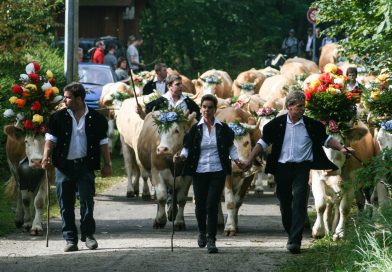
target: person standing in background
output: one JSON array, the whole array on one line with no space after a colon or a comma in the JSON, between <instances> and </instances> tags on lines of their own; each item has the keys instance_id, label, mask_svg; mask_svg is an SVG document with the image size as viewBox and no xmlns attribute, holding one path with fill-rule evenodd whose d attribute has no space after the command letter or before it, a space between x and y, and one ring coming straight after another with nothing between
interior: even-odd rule
<instances>
[{"instance_id":1,"label":"person standing in background","mask_svg":"<svg viewBox=\"0 0 392 272\"><path fill-rule=\"evenodd\" d=\"M142 37L140 36L135 36L131 35L128 39L128 44L127 54L126 52L128 63L129 65L131 70L135 73L139 72L140 71L144 68L144 64L140 62L140 60L138 48L142 45L143 41Z\"/></svg>"},{"instance_id":2,"label":"person standing in background","mask_svg":"<svg viewBox=\"0 0 392 272\"><path fill-rule=\"evenodd\" d=\"M284 54L288 55L289 58L292 58L298 55L299 45L298 40L295 36L295 32L294 29L290 29L289 32L289 36L285 38L282 44L282 49L284 53Z\"/></svg>"},{"instance_id":3,"label":"person standing in background","mask_svg":"<svg viewBox=\"0 0 392 272\"><path fill-rule=\"evenodd\" d=\"M112 43L108 45L108 51L104 58L104 64L110 66L113 70L113 72L116 68L117 62L117 58L115 54L117 48L115 44Z\"/></svg>"},{"instance_id":4,"label":"person standing in background","mask_svg":"<svg viewBox=\"0 0 392 272\"><path fill-rule=\"evenodd\" d=\"M123 57L119 57L117 63L115 72L118 78L118 80L123 80L128 79L127 66L127 62L125 58Z\"/></svg>"},{"instance_id":5,"label":"person standing in background","mask_svg":"<svg viewBox=\"0 0 392 272\"><path fill-rule=\"evenodd\" d=\"M95 50L93 55L92 62L98 64L103 64L104 62L104 55L105 45L103 41L98 41L96 44L96 50Z\"/></svg>"}]
</instances>

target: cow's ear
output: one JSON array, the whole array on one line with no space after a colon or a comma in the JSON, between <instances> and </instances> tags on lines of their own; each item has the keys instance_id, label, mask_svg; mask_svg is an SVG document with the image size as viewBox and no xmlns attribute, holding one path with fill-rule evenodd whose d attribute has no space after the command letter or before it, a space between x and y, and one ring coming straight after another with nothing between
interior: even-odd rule
<instances>
[{"instance_id":1,"label":"cow's ear","mask_svg":"<svg viewBox=\"0 0 392 272\"><path fill-rule=\"evenodd\" d=\"M196 112L194 112L188 115L188 119L187 126L190 127L195 123L196 119Z\"/></svg>"},{"instance_id":2,"label":"cow's ear","mask_svg":"<svg viewBox=\"0 0 392 272\"><path fill-rule=\"evenodd\" d=\"M249 117L247 121L247 124L251 125L255 125L257 123L257 119L256 121L254 117Z\"/></svg>"},{"instance_id":3,"label":"cow's ear","mask_svg":"<svg viewBox=\"0 0 392 272\"><path fill-rule=\"evenodd\" d=\"M23 138L23 132L22 130L18 128L13 125L8 125L4 127L3 132L9 137L14 139L19 140L22 138Z\"/></svg>"}]
</instances>

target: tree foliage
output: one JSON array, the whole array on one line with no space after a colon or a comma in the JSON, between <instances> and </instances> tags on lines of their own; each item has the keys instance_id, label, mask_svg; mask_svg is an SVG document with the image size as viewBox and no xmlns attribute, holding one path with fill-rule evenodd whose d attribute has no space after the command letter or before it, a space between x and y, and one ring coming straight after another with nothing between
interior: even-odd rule
<instances>
[{"instance_id":1,"label":"tree foliage","mask_svg":"<svg viewBox=\"0 0 392 272\"><path fill-rule=\"evenodd\" d=\"M280 51L282 41L290 28L306 30L306 12L310 4L310 0L284 0L270 1L266 0L244 1L218 0L153 0L142 16L141 25L141 32L144 38L144 43L141 49L148 62L159 57L169 65L190 76L196 76L199 71L201 73L212 68L227 70L232 76L239 72L252 67L259 68L263 65L263 61L268 53L275 53Z\"/></svg>"},{"instance_id":2,"label":"tree foliage","mask_svg":"<svg viewBox=\"0 0 392 272\"><path fill-rule=\"evenodd\" d=\"M345 51L344 52L345 56L355 55L359 56L364 64L368 66L371 70L379 71L385 68L391 70L392 66L392 35L391 28L392 2L389 0L348 0L344 1L336 0L317 0L313 5L318 8L319 13L317 19L319 23L330 25L325 31L329 35L346 37L347 39L341 41Z\"/></svg>"}]
</instances>

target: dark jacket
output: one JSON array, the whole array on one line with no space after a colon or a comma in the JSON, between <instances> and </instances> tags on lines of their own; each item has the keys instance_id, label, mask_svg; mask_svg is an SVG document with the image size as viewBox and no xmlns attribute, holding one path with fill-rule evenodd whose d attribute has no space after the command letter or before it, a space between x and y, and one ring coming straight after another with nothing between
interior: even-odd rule
<instances>
[{"instance_id":1,"label":"dark jacket","mask_svg":"<svg viewBox=\"0 0 392 272\"><path fill-rule=\"evenodd\" d=\"M203 132L203 128L202 124L194 124L184 138L184 147L188 149L188 156L185 163L184 175L195 175L197 167L200 156L200 147L202 139ZM222 122L221 124L217 123L216 126L216 133L217 145L219 156L223 171L227 175L231 175L231 161L229 157L230 153L230 148L233 144L234 140L234 133L228 126L228 125Z\"/></svg>"},{"instance_id":2,"label":"dark jacket","mask_svg":"<svg viewBox=\"0 0 392 272\"><path fill-rule=\"evenodd\" d=\"M65 108L52 114L50 118L48 134L49 133L57 138L57 142L54 148L52 157L53 165L59 169L63 169L65 165L65 161L67 157L71 140L72 130L72 118ZM100 141L107 137L108 124L106 119L103 116L93 109L89 108L89 111L85 118L85 128L87 140L87 160L88 168L92 170L96 170L100 169Z\"/></svg>"},{"instance_id":3,"label":"dark jacket","mask_svg":"<svg viewBox=\"0 0 392 272\"><path fill-rule=\"evenodd\" d=\"M147 113L154 111L156 111L168 108L168 101L165 97L161 97L146 104L145 111ZM196 112L196 119L200 121L201 116L200 109L198 105L192 100L188 97L187 96L184 100L186 104L190 114L194 112Z\"/></svg>"},{"instance_id":4,"label":"dark jacket","mask_svg":"<svg viewBox=\"0 0 392 272\"><path fill-rule=\"evenodd\" d=\"M143 95L147 95L150 94L154 92L154 88L156 91L156 81L152 80L151 80L146 83L146 84L143 88ZM168 90L167 86L165 83L165 94Z\"/></svg>"},{"instance_id":5,"label":"dark jacket","mask_svg":"<svg viewBox=\"0 0 392 272\"><path fill-rule=\"evenodd\" d=\"M339 168L328 159L322 147L328 137L325 130L325 126L320 122L306 116L303 116L306 129L312 141L313 162L311 164L311 169L324 170L336 170ZM272 151L267 158L267 163L265 171L267 173L275 174L275 170L281 153L287 122L287 113L272 120L264 126L262 140L268 144L272 144Z\"/></svg>"}]
</instances>

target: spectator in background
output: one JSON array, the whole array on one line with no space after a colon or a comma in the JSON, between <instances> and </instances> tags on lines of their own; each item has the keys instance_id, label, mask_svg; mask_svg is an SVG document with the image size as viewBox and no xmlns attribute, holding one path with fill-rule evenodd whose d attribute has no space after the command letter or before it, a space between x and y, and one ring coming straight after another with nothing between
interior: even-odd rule
<instances>
[{"instance_id":1,"label":"spectator in background","mask_svg":"<svg viewBox=\"0 0 392 272\"><path fill-rule=\"evenodd\" d=\"M307 29L307 35L304 42L305 42L306 46L305 47L305 55L306 59L311 60L312 60L313 54L313 41L314 35L312 26Z\"/></svg>"},{"instance_id":2,"label":"spectator in background","mask_svg":"<svg viewBox=\"0 0 392 272\"><path fill-rule=\"evenodd\" d=\"M328 44L337 42L337 39L335 37L331 37L327 36L328 37L324 37L322 40L321 48L322 47L323 47Z\"/></svg>"},{"instance_id":3,"label":"spectator in background","mask_svg":"<svg viewBox=\"0 0 392 272\"><path fill-rule=\"evenodd\" d=\"M113 72L116 68L117 62L117 58L115 54L117 49L116 45L111 43L111 44L108 45L108 51L104 58L104 64L110 66L113 70Z\"/></svg>"},{"instance_id":4,"label":"spectator in background","mask_svg":"<svg viewBox=\"0 0 392 272\"><path fill-rule=\"evenodd\" d=\"M156 73L156 76L151 80L147 82L143 89L143 95L146 95L151 93L155 90L154 89L160 93L162 95L166 93L168 89L167 88L166 82L167 72L167 68L166 64L162 63L159 63L155 65L154 69Z\"/></svg>"},{"instance_id":5,"label":"spectator in background","mask_svg":"<svg viewBox=\"0 0 392 272\"><path fill-rule=\"evenodd\" d=\"M136 73L143 69L145 65L141 63L140 60L138 48L142 45L143 41L142 37L141 36L137 36L131 35L128 39L128 45L127 54L126 52L128 62L131 70L135 73Z\"/></svg>"},{"instance_id":6,"label":"spectator in background","mask_svg":"<svg viewBox=\"0 0 392 272\"><path fill-rule=\"evenodd\" d=\"M284 54L288 55L289 58L292 58L298 55L298 47L299 45L298 40L295 36L295 32L294 29L290 29L289 32L289 36L285 38L282 44L282 49L284 53Z\"/></svg>"},{"instance_id":7,"label":"spectator in background","mask_svg":"<svg viewBox=\"0 0 392 272\"><path fill-rule=\"evenodd\" d=\"M79 64L81 62L83 62L83 49L80 47L78 47L78 60Z\"/></svg>"},{"instance_id":8,"label":"spectator in background","mask_svg":"<svg viewBox=\"0 0 392 272\"><path fill-rule=\"evenodd\" d=\"M104 55L105 45L103 41L98 41L96 44L96 50L95 50L93 55L92 62L98 64L103 64L104 62Z\"/></svg>"},{"instance_id":9,"label":"spectator in background","mask_svg":"<svg viewBox=\"0 0 392 272\"><path fill-rule=\"evenodd\" d=\"M127 67L127 62L125 58L124 57L120 57L119 59L118 57L117 66L116 64L117 70L116 68L115 72L118 78L118 80L124 80L128 78Z\"/></svg>"}]
</instances>

